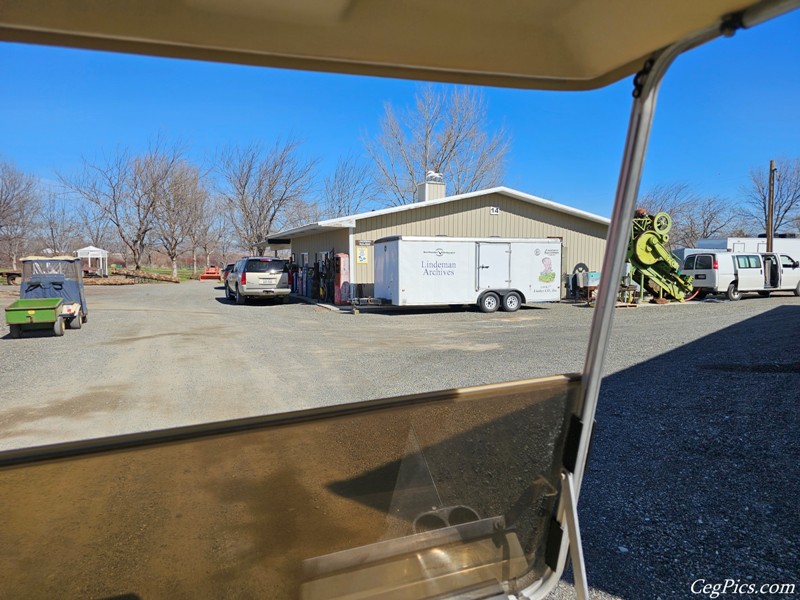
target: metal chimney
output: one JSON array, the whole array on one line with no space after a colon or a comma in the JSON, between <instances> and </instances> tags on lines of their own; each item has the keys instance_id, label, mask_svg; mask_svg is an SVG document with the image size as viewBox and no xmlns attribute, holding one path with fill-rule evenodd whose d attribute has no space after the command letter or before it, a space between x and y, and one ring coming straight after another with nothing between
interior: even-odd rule
<instances>
[{"instance_id":1,"label":"metal chimney","mask_svg":"<svg viewBox=\"0 0 800 600\"><path fill-rule=\"evenodd\" d=\"M417 184L416 194L418 202L422 202L444 198L446 194L446 187L441 174L433 171L428 171L424 181Z\"/></svg>"}]
</instances>

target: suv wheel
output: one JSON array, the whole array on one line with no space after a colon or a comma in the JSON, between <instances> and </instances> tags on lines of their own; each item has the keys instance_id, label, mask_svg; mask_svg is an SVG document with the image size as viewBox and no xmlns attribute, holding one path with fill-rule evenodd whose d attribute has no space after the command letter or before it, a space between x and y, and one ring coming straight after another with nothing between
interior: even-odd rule
<instances>
[{"instance_id":1,"label":"suv wheel","mask_svg":"<svg viewBox=\"0 0 800 600\"><path fill-rule=\"evenodd\" d=\"M245 296L242 294L240 289L238 285L237 284L235 295L235 301L237 305L241 305L245 304Z\"/></svg>"}]
</instances>

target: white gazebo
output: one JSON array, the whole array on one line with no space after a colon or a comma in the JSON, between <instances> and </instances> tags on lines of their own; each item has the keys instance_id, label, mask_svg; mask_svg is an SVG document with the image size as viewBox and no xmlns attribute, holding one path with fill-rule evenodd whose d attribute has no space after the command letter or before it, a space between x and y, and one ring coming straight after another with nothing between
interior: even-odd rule
<instances>
[{"instance_id":1,"label":"white gazebo","mask_svg":"<svg viewBox=\"0 0 800 600\"><path fill-rule=\"evenodd\" d=\"M103 276L108 276L108 251L92 246L87 246L76 251L75 253L78 258L87 259L87 269L96 269L97 274Z\"/></svg>"}]
</instances>

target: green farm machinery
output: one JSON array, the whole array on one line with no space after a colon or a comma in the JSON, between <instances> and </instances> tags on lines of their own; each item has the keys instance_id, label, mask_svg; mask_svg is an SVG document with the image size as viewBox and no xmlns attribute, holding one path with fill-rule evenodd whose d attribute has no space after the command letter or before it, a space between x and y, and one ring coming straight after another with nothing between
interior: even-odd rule
<instances>
[{"instance_id":1,"label":"green farm machinery","mask_svg":"<svg viewBox=\"0 0 800 600\"><path fill-rule=\"evenodd\" d=\"M669 214L661 211L652 216L642 209L637 209L633 222L627 253L627 261L630 266L630 279L639 286L640 298L647 289L657 301L665 301L669 300L684 301L691 299L695 293L691 276L680 275L680 262L666 247L669 237L668 233L672 224Z\"/></svg>"}]
</instances>

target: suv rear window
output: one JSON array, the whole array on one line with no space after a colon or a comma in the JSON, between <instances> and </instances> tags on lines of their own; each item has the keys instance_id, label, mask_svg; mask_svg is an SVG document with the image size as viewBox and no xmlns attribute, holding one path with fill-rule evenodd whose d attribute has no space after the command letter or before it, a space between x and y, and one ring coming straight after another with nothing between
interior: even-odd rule
<instances>
[{"instance_id":1,"label":"suv rear window","mask_svg":"<svg viewBox=\"0 0 800 600\"><path fill-rule=\"evenodd\" d=\"M287 261L279 259L265 259L248 259L245 268L245 272L259 272L263 273L270 272L281 272L285 270L287 265Z\"/></svg>"}]
</instances>

